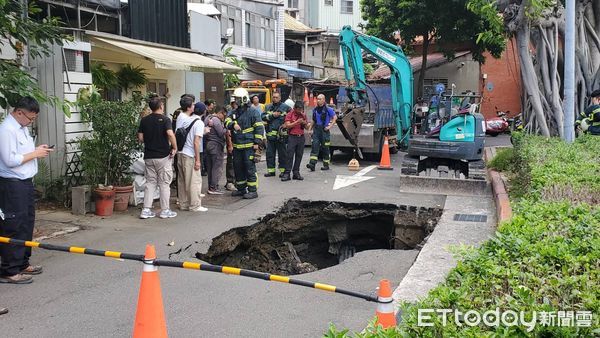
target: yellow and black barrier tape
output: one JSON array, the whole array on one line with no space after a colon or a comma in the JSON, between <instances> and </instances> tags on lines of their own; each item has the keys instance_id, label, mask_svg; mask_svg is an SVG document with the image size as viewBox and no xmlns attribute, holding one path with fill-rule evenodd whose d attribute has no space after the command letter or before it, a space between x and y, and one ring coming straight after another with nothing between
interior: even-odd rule
<instances>
[{"instance_id":1,"label":"yellow and black barrier tape","mask_svg":"<svg viewBox=\"0 0 600 338\"><path fill-rule=\"evenodd\" d=\"M285 283L307 287L330 292L338 293L373 302L379 302L377 297L349 290L342 289L332 285L301 280L285 276L278 275L231 267L192 262L171 261L155 259L151 263L155 266L161 266L213 272L242 276L276 282ZM71 246L63 246L39 242L19 240L5 237L0 237L0 244L8 244L18 246L23 246L48 250L105 257L144 262L144 255L125 253L121 252L100 250Z\"/></svg>"},{"instance_id":2,"label":"yellow and black barrier tape","mask_svg":"<svg viewBox=\"0 0 600 338\"><path fill-rule=\"evenodd\" d=\"M144 255L134 254L112 251L98 250L80 247L70 246L63 246L45 243L30 241L19 240L5 237L0 237L0 243L37 248L55 251L59 251L71 253L106 257L129 260L144 261Z\"/></svg>"},{"instance_id":3,"label":"yellow and black barrier tape","mask_svg":"<svg viewBox=\"0 0 600 338\"><path fill-rule=\"evenodd\" d=\"M160 260L155 260L153 265L181 268L195 270L207 271L249 277L269 281L285 283L307 287L325 291L343 294L373 302L379 302L376 296L369 295L349 290L342 289L332 285L313 282L301 280L284 276L231 267L191 262L184 262Z\"/></svg>"}]
</instances>

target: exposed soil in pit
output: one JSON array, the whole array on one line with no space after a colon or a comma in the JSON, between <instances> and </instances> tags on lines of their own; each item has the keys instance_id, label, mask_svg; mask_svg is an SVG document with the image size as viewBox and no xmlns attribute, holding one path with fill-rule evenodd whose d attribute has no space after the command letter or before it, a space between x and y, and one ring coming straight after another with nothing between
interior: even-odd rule
<instances>
[{"instance_id":1,"label":"exposed soil in pit","mask_svg":"<svg viewBox=\"0 0 600 338\"><path fill-rule=\"evenodd\" d=\"M432 232L442 213L440 209L372 203L349 203L318 201L302 201L294 198L289 200L276 213L267 215L251 226L232 229L215 238L207 253L196 253L197 258L212 264L232 266L276 274L287 275L311 272L338 264L351 257L357 252L376 249L420 249L427 236Z\"/></svg>"}]
</instances>

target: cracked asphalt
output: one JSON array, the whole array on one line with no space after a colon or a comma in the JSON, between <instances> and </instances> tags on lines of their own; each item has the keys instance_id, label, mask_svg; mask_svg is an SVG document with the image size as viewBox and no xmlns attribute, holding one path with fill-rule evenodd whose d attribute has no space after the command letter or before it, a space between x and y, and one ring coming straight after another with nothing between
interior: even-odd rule
<instances>
[{"instance_id":1,"label":"cracked asphalt","mask_svg":"<svg viewBox=\"0 0 600 338\"><path fill-rule=\"evenodd\" d=\"M193 256L196 251L206 252L213 238L231 228L250 225L260 217L275 211L287 198L352 202L378 202L443 208L445 196L417 193L401 193L398 179L400 155L392 155L393 171L372 171L367 174L375 179L332 191L336 175L353 175L346 168L348 157L335 157L331 171L308 172L303 166L304 181L281 182L276 178L264 178L265 162L259 164L259 198L251 201L239 200L228 196L215 198L207 196L203 204L210 209L207 213L182 212L175 219L163 220L157 219L141 220L137 218L139 210L131 207L128 213L115 214L112 218L85 217L90 221L84 230L48 240L49 243L142 254L147 243L155 243L159 259L187 260L196 261ZM170 337L313 337L323 335L330 323L356 331L362 330L375 313L376 305L363 300L303 287L214 273L161 267L160 274L168 330ZM10 307L10 314L0 316L1 337L126 337L131 335L135 313L142 266L135 262L34 249L32 263L44 265L44 273L34 277L34 283L27 285L0 285L0 306ZM326 283L365 293L374 293L380 279L387 277L395 288L417 257L418 251L397 251L377 250L363 252L337 266L296 277L301 279ZM361 161L362 168L374 163Z\"/></svg>"}]
</instances>

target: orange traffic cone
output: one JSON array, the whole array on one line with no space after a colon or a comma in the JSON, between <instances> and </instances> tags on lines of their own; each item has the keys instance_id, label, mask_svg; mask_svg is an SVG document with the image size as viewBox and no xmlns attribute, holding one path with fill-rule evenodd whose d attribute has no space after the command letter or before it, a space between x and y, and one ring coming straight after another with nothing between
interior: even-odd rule
<instances>
[{"instance_id":1,"label":"orange traffic cone","mask_svg":"<svg viewBox=\"0 0 600 338\"><path fill-rule=\"evenodd\" d=\"M152 245L147 245L145 255L144 264L139 295L136 315L133 333L133 338L146 338L150 337L155 338L159 338L168 337L161 291L158 268L152 264L156 258L155 247Z\"/></svg>"},{"instance_id":2,"label":"orange traffic cone","mask_svg":"<svg viewBox=\"0 0 600 338\"><path fill-rule=\"evenodd\" d=\"M393 168L391 165L390 155L389 150L389 144L387 134L384 139L384 143L382 147L382 154L380 162L380 164L378 167L379 170L393 170Z\"/></svg>"},{"instance_id":3,"label":"orange traffic cone","mask_svg":"<svg viewBox=\"0 0 600 338\"><path fill-rule=\"evenodd\" d=\"M305 86L303 101L304 101L306 105L310 104L308 92L307 88Z\"/></svg>"},{"instance_id":4,"label":"orange traffic cone","mask_svg":"<svg viewBox=\"0 0 600 338\"><path fill-rule=\"evenodd\" d=\"M376 312L377 321L377 325L381 325L384 329L396 326L396 320L394 312L394 307L393 303L392 292L389 280L383 278L380 283L378 294L378 304Z\"/></svg>"}]
</instances>

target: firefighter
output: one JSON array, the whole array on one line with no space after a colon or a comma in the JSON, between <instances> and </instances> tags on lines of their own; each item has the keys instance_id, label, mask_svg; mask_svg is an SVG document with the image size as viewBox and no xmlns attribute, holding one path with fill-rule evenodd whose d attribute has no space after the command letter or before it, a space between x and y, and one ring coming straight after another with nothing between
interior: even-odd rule
<instances>
[{"instance_id":1,"label":"firefighter","mask_svg":"<svg viewBox=\"0 0 600 338\"><path fill-rule=\"evenodd\" d=\"M256 165L254 161L255 152L263 141L264 125L260 115L260 112L251 106L248 91L244 88L238 88L234 91L233 96L238 104L238 108L232 111L230 115L225 121L226 128L231 131L233 144L233 162L236 181L235 183L237 190L232 193L232 196L242 196L246 199L258 198L257 189L258 184L256 172Z\"/></svg>"},{"instance_id":2,"label":"firefighter","mask_svg":"<svg viewBox=\"0 0 600 338\"><path fill-rule=\"evenodd\" d=\"M593 91L591 97L591 105L584 110L578 117L576 122L576 126L586 133L593 135L600 135L600 89Z\"/></svg>"},{"instance_id":3,"label":"firefighter","mask_svg":"<svg viewBox=\"0 0 600 338\"><path fill-rule=\"evenodd\" d=\"M323 166L320 170L329 170L330 158L330 142L331 138L330 133L330 129L336 124L337 116L332 108L328 107L325 103L325 97L323 94L319 94L317 98L317 107L314 108L312 112L312 123L310 123L308 127L309 131L312 131L312 146L310 156L310 161L306 166L312 171L314 171L318 158L319 152L321 152L323 157Z\"/></svg>"},{"instance_id":4,"label":"firefighter","mask_svg":"<svg viewBox=\"0 0 600 338\"><path fill-rule=\"evenodd\" d=\"M292 109L290 107L281 101L281 93L275 92L272 97L272 103L266 106L265 111L262 115L262 118L265 123L267 142L267 150L266 154L267 164L267 173L263 176L268 177L272 177L276 175L275 160L277 154L278 159L279 177L281 177L285 171L287 151L287 135L286 130L281 128L284 123L286 114Z\"/></svg>"}]
</instances>

